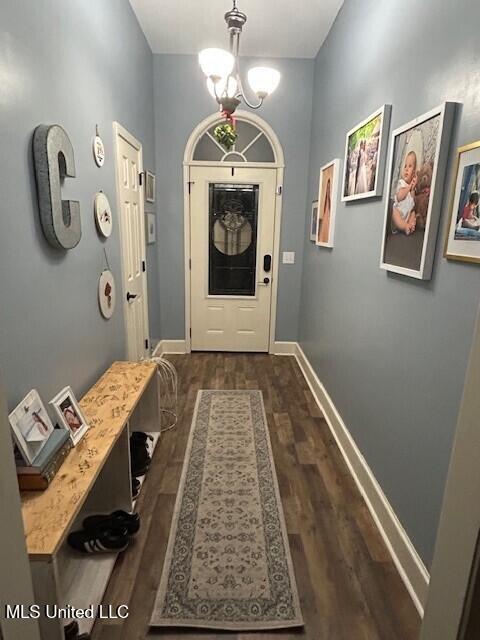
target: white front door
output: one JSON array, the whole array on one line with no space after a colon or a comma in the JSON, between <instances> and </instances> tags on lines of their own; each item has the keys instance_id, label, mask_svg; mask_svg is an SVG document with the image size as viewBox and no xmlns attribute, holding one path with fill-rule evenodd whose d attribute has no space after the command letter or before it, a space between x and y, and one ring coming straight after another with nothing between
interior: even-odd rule
<instances>
[{"instance_id":1,"label":"white front door","mask_svg":"<svg viewBox=\"0 0 480 640\"><path fill-rule=\"evenodd\" d=\"M192 167L191 172L190 211L191 257L191 350L268 352L269 348L274 242L276 169L217 167Z\"/></svg>"},{"instance_id":2,"label":"white front door","mask_svg":"<svg viewBox=\"0 0 480 640\"><path fill-rule=\"evenodd\" d=\"M142 171L142 145L117 123L114 128L116 133L117 167L117 180L122 260L123 290L123 304L127 341L127 358L132 361L138 361L148 356L148 315L146 265L145 230L142 187L140 185L139 176Z\"/></svg>"}]
</instances>

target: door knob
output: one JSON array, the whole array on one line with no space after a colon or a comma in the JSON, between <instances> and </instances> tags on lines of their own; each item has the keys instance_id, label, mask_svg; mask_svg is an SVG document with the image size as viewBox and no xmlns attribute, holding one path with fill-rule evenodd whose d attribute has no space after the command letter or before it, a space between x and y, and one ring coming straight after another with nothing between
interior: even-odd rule
<instances>
[{"instance_id":1,"label":"door knob","mask_svg":"<svg viewBox=\"0 0 480 640\"><path fill-rule=\"evenodd\" d=\"M265 285L268 285L270 283L270 279L267 277L265 277L263 281Z\"/></svg>"},{"instance_id":2,"label":"door knob","mask_svg":"<svg viewBox=\"0 0 480 640\"><path fill-rule=\"evenodd\" d=\"M129 302L131 300L136 298L137 296L137 294L132 294L129 292L127 292L127 302Z\"/></svg>"}]
</instances>

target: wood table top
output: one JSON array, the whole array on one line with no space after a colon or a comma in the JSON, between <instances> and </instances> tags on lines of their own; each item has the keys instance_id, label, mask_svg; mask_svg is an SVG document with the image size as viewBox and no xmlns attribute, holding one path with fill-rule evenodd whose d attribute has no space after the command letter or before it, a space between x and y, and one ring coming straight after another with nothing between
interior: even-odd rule
<instances>
[{"instance_id":1,"label":"wood table top","mask_svg":"<svg viewBox=\"0 0 480 640\"><path fill-rule=\"evenodd\" d=\"M40 559L54 555L62 543L114 445L129 419L144 391L155 373L156 365L150 362L114 362L98 381L79 402L82 411L90 427L76 447L71 450L54 479L45 491L21 492L22 511L26 540L27 550L32 559Z\"/></svg>"}]
</instances>

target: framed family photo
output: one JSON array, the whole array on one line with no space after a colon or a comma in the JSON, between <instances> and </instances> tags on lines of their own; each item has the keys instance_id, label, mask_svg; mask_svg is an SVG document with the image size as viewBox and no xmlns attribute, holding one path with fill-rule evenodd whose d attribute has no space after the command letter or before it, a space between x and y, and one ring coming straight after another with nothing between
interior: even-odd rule
<instances>
[{"instance_id":1,"label":"framed family photo","mask_svg":"<svg viewBox=\"0 0 480 640\"><path fill-rule=\"evenodd\" d=\"M316 241L317 233L318 206L318 202L316 200L312 202L311 212L310 227L310 240L314 242Z\"/></svg>"},{"instance_id":2,"label":"framed family photo","mask_svg":"<svg viewBox=\"0 0 480 640\"><path fill-rule=\"evenodd\" d=\"M15 442L23 458L28 465L32 465L38 455L43 448L54 429L53 425L37 391L33 389L27 395L9 415L9 420L12 430Z\"/></svg>"},{"instance_id":3,"label":"framed family photo","mask_svg":"<svg viewBox=\"0 0 480 640\"><path fill-rule=\"evenodd\" d=\"M455 109L455 103L447 102L397 129L392 134L387 193L382 242L380 268L422 280L430 279L433 263L439 220L444 194L444 182L449 144Z\"/></svg>"},{"instance_id":4,"label":"framed family photo","mask_svg":"<svg viewBox=\"0 0 480 640\"><path fill-rule=\"evenodd\" d=\"M385 104L357 125L347 133L346 141L342 193L342 201L347 202L382 195L385 167L388 131L390 125L391 105Z\"/></svg>"},{"instance_id":5,"label":"framed family photo","mask_svg":"<svg viewBox=\"0 0 480 640\"><path fill-rule=\"evenodd\" d=\"M471 144L458 148L456 168L454 176L453 191L450 215L447 231L444 255L447 259L467 262L480 263L480 222L479 203L480 181L480 140Z\"/></svg>"},{"instance_id":6,"label":"framed family photo","mask_svg":"<svg viewBox=\"0 0 480 640\"><path fill-rule=\"evenodd\" d=\"M316 239L317 246L329 247L333 247L337 198L338 178L340 162L337 158L324 165L320 170L318 206L318 218L316 228L317 232Z\"/></svg>"},{"instance_id":7,"label":"framed family photo","mask_svg":"<svg viewBox=\"0 0 480 640\"><path fill-rule=\"evenodd\" d=\"M67 386L54 397L50 402L58 416L61 424L69 431L72 442L74 446L80 441L88 429L88 425L81 411L72 389Z\"/></svg>"}]
</instances>

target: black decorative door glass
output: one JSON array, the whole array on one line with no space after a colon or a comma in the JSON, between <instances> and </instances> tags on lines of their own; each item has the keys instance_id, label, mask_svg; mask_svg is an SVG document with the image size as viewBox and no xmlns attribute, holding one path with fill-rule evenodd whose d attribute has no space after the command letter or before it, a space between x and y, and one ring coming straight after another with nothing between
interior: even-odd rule
<instances>
[{"instance_id":1,"label":"black decorative door glass","mask_svg":"<svg viewBox=\"0 0 480 640\"><path fill-rule=\"evenodd\" d=\"M210 183L209 188L209 295L232 295L255 296L258 209L259 185Z\"/></svg>"}]
</instances>

